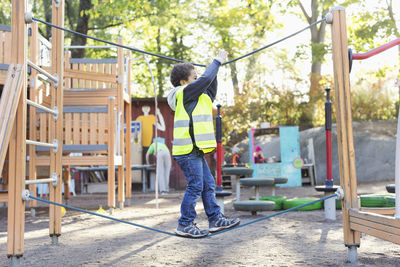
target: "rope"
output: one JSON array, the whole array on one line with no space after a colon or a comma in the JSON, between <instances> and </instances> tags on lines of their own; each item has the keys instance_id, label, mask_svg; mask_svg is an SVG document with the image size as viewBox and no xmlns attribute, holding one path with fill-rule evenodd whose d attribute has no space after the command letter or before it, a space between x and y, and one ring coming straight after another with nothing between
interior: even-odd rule
<instances>
[{"instance_id":1,"label":"rope","mask_svg":"<svg viewBox=\"0 0 400 267\"><path fill-rule=\"evenodd\" d=\"M119 219L89 211L74 207L59 203L54 202L33 196L29 195L30 200L31 199L58 206L73 210L108 219L118 222L127 224L157 232L172 236L180 237L182 236L178 236L174 233L169 232L150 227L131 222ZM333 194L311 202L294 207L286 210L280 211L270 215L256 219L240 225L233 228L226 229L206 236L204 237L211 237L220 234L246 226L254 223L268 219L272 217L293 211L306 206L314 204L318 202L326 200L337 196L337 194Z\"/></svg>"},{"instance_id":2,"label":"rope","mask_svg":"<svg viewBox=\"0 0 400 267\"><path fill-rule=\"evenodd\" d=\"M230 60L222 64L223 65L229 64L236 61L249 56L263 50L272 46L283 41L292 37L314 26L327 20L324 17L323 19L319 20L300 30L287 36L282 38L267 45L237 58Z\"/></svg>"},{"instance_id":3,"label":"rope","mask_svg":"<svg viewBox=\"0 0 400 267\"><path fill-rule=\"evenodd\" d=\"M186 61L165 56L154 53L149 52L132 47L108 41L94 37L78 32L58 26L54 24L47 22L37 18L33 17L32 20L42 23L48 26L56 28L70 33L75 34L97 41L105 43L130 50L141 53L161 58L172 61L179 62L186 62ZM318 24L326 21L326 18L323 18L298 31L280 39L269 44L265 46L226 62L221 65L226 65L234 62L254 54L272 46L296 35ZM195 66L206 67L207 65L189 62Z\"/></svg>"},{"instance_id":4,"label":"rope","mask_svg":"<svg viewBox=\"0 0 400 267\"><path fill-rule=\"evenodd\" d=\"M288 212L293 211L306 206L314 204L318 202L326 200L333 197L337 197L338 196L335 192L335 194L324 197L308 203L304 204L285 210L280 211L267 216L256 219L243 224L241 224L233 228L226 229L212 234L208 235L208 237L220 234L225 232L231 230L246 226L257 222L271 218Z\"/></svg>"},{"instance_id":5,"label":"rope","mask_svg":"<svg viewBox=\"0 0 400 267\"><path fill-rule=\"evenodd\" d=\"M88 213L88 214L108 219L118 222L119 222L131 225L149 230L173 236L176 236L175 233L171 233L166 231L161 230L146 226L127 221L119 219L89 211L74 207L59 203L54 202L40 198L33 196L29 195L29 198L35 200L54 205L77 211L84 213Z\"/></svg>"},{"instance_id":6,"label":"rope","mask_svg":"<svg viewBox=\"0 0 400 267\"><path fill-rule=\"evenodd\" d=\"M132 47L112 42L94 37L78 32L58 26L54 24L47 22L37 18L33 17L32 20L35 21L42 23L48 26L53 27L57 29L84 37L97 41L109 44L115 46L130 50L141 53L161 58L168 60L177 62L181 62L182 63L187 61L176 59L162 55L157 54L149 52ZM206 65L194 63L189 62L192 64L196 66L206 67Z\"/></svg>"}]
</instances>

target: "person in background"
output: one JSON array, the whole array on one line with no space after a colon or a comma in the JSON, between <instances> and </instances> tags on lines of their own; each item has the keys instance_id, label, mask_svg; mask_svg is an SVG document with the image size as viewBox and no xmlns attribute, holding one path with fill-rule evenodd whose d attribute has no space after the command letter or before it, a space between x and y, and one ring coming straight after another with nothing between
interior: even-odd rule
<instances>
[{"instance_id":1,"label":"person in background","mask_svg":"<svg viewBox=\"0 0 400 267\"><path fill-rule=\"evenodd\" d=\"M155 150L156 150L155 139L148 149L146 155L146 161L148 165L150 163L149 156L151 155L155 155L156 157L157 163L158 161L157 167L159 190L162 194L164 194L169 192L169 178L171 166L171 159L170 152L168 148L164 143L158 142L157 143L157 154Z\"/></svg>"},{"instance_id":2,"label":"person in background","mask_svg":"<svg viewBox=\"0 0 400 267\"><path fill-rule=\"evenodd\" d=\"M232 161L234 166L239 166L237 165L241 164L239 152L239 148L237 147L235 147L232 149L233 157Z\"/></svg>"},{"instance_id":3,"label":"person in background","mask_svg":"<svg viewBox=\"0 0 400 267\"><path fill-rule=\"evenodd\" d=\"M261 147L259 146L257 146L255 150L254 157L254 163L265 163L264 158Z\"/></svg>"}]
</instances>

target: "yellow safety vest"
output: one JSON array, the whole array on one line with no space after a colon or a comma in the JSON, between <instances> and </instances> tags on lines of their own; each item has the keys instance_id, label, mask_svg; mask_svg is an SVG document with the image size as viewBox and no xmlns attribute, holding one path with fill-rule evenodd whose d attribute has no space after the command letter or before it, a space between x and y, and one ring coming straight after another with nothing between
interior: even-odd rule
<instances>
[{"instance_id":1,"label":"yellow safety vest","mask_svg":"<svg viewBox=\"0 0 400 267\"><path fill-rule=\"evenodd\" d=\"M199 98L197 104L192 113L194 138L195 143L198 148L205 153L212 152L216 147L212 111L212 102L210 98L207 94L202 94ZM183 100L183 91L184 87L181 87L176 94L176 107L174 119L173 144L173 149L172 154L175 156L189 154L193 149L193 145L189 130L189 126L190 118L184 107Z\"/></svg>"}]
</instances>

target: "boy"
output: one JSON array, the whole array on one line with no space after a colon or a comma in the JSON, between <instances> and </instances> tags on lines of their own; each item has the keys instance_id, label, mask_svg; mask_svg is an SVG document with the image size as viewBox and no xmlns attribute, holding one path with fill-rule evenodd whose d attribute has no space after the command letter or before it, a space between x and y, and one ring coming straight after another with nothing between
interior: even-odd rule
<instances>
[{"instance_id":1,"label":"boy","mask_svg":"<svg viewBox=\"0 0 400 267\"><path fill-rule=\"evenodd\" d=\"M221 50L218 55L208 67L202 76L197 79L197 74L192 64L188 63L182 63L176 64L171 72L170 79L172 84L175 88L171 90L168 96L168 102L172 110L175 110L174 127L173 156L187 179L188 183L184 197L181 206L181 216L178 221L178 226L176 231L176 235L195 238L206 236L211 233L234 227L240 224L240 219L235 219L229 220L221 213L215 197L215 181L204 158L204 154L212 152L216 147L212 113L212 104L217 92L217 75L219 68L226 58L227 52ZM202 197L203 205L209 221L209 230L200 230L194 222L196 215L195 207L197 200Z\"/></svg>"}]
</instances>

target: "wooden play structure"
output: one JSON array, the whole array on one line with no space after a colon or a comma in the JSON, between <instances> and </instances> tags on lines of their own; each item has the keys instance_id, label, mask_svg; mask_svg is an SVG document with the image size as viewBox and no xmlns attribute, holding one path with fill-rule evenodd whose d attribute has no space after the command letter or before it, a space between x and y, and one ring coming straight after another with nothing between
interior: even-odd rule
<instances>
[{"instance_id":1,"label":"wooden play structure","mask_svg":"<svg viewBox=\"0 0 400 267\"><path fill-rule=\"evenodd\" d=\"M12 26L0 25L0 85L3 89L0 101L0 171L1 176L0 201L8 203L8 229L7 254L11 259L11 266L17 266L24 250L24 225L25 203L28 199L22 193L28 186L32 196L36 196L37 184L48 184L50 201L62 204L62 186L65 181L65 198L69 195L70 166L107 166L108 174L108 205L111 212L115 206L115 176L118 169L118 201L121 209L126 197L131 197L131 173L128 168L125 177L125 165L130 166L131 103L130 90L130 53L125 53L121 47L116 50L116 58L104 59L72 59L69 51L64 52L64 32L53 28L51 43L39 34L37 24L29 20L29 16L25 17L27 9L27 0L22 1L12 1ZM61 207L50 205L50 215L49 232L53 243L57 243L61 232ZM64 27L64 0L52 1L52 24ZM37 175L37 167L48 167L48 176L42 177ZM29 201L30 207L35 207L35 201ZM26 171L26 164L29 164L29 172ZM28 56L28 37L30 51ZM29 179L25 178L28 172Z\"/></svg>"},{"instance_id":2,"label":"wooden play structure","mask_svg":"<svg viewBox=\"0 0 400 267\"><path fill-rule=\"evenodd\" d=\"M115 169L118 168L118 200L120 208L124 207L125 195L131 198L131 173L126 171L126 193L125 190L125 176L124 167L126 160L130 161L130 143L131 108L130 93L130 53L124 54L123 48L117 48L117 58L97 59L71 58L69 50L65 54L63 104L63 119L64 123L63 132L63 155L62 162L66 172L66 189L69 189L70 166L108 166L108 205L111 210L115 207ZM44 143L48 137L47 127L48 115L44 113L36 114L32 112L30 134ZM30 171L30 179L35 179L36 170L34 166L48 166L48 148L31 150L32 167ZM44 92L39 87L31 89L31 95L37 97L37 92ZM124 124L128 126L128 130L124 132ZM122 43L121 38L118 43Z\"/></svg>"},{"instance_id":3,"label":"wooden play structure","mask_svg":"<svg viewBox=\"0 0 400 267\"><path fill-rule=\"evenodd\" d=\"M349 72L350 72L349 55L347 36L345 8L341 7L335 7L327 17L327 23L332 23L332 40L334 71L335 99L339 161L340 183L344 193L344 197L342 201L342 207L344 238L344 242L348 249L348 254L350 262L355 262L357 259L357 249L360 245L360 232L365 233L372 236L398 244L400 244L400 214L398 213L394 216L387 215L387 211L382 212L369 210L360 211L357 195L357 184L355 162L355 155L353 139ZM386 45L371 51L369 56L379 53L400 42L392 43ZM367 53L363 54L353 54L351 59L364 59ZM400 209L399 197L397 194L396 199L396 209ZM397 151L396 156L397 165L399 165L399 159ZM396 184L398 185L400 181L396 173Z\"/></svg>"}]
</instances>

